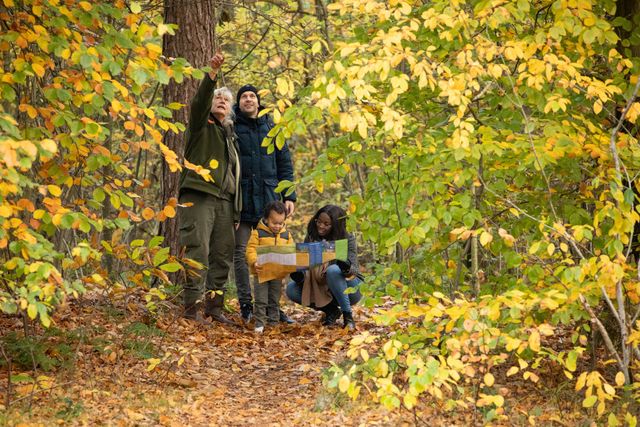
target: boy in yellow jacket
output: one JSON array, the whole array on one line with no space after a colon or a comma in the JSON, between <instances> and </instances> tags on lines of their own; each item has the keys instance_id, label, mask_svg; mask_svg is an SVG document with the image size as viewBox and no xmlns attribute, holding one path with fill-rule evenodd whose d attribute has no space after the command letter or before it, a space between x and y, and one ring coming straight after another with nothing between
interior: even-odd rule
<instances>
[{"instance_id":1,"label":"boy in yellow jacket","mask_svg":"<svg viewBox=\"0 0 640 427\"><path fill-rule=\"evenodd\" d=\"M286 214L286 205L280 201L272 201L266 205L263 217L253 231L247 244L246 259L252 273L260 273L261 266L256 264L257 258L257 246L290 245L294 243L291 235L285 228ZM274 324L278 324L280 311L279 304L281 292L282 278L273 279L259 284L256 276L254 288L254 303L255 333L262 333L267 322Z\"/></svg>"}]
</instances>

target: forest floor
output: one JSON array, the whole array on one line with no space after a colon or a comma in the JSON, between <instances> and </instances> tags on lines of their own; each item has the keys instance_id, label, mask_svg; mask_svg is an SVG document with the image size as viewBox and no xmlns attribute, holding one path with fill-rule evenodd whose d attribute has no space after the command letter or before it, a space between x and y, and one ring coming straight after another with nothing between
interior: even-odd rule
<instances>
[{"instance_id":1,"label":"forest floor","mask_svg":"<svg viewBox=\"0 0 640 427\"><path fill-rule=\"evenodd\" d=\"M405 409L389 412L365 399L354 402L330 392L322 384L327 368L345 358L349 334L340 328L321 327L319 313L286 304L285 309L298 323L290 326L277 326L258 336L249 328L196 324L178 317L179 309L167 312L152 322L140 303L130 302L119 308L98 301L85 301L64 306L56 312L55 325L47 331L39 331L33 340L26 340L21 333L22 323L18 318L0 318L0 328L3 332L3 352L12 356L11 372L5 360L0 373L1 401L0 426L60 425L269 426L339 425L344 426L400 426L404 425L463 426L484 424L481 414L472 411L446 412L426 405L414 413ZM551 416L552 404L543 402L541 393L523 387L519 390L523 397L510 396L518 405L506 425L527 425L531 414ZM365 309L357 307L358 329L378 333L385 332L369 320ZM548 425L568 425L556 418L557 422L547 417Z\"/></svg>"}]
</instances>

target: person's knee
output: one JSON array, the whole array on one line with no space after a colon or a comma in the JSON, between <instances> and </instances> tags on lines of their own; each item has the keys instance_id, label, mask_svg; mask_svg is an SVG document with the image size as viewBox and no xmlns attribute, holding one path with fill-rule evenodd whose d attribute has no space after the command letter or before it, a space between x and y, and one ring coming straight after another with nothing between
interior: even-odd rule
<instances>
[{"instance_id":1,"label":"person's knee","mask_svg":"<svg viewBox=\"0 0 640 427\"><path fill-rule=\"evenodd\" d=\"M246 245L236 245L233 254L234 262L238 262L238 261L242 262L246 262Z\"/></svg>"},{"instance_id":2,"label":"person's knee","mask_svg":"<svg viewBox=\"0 0 640 427\"><path fill-rule=\"evenodd\" d=\"M301 302L300 294L298 290L298 285L294 282L289 282L286 287L285 292L287 296L290 300L294 302L299 303Z\"/></svg>"},{"instance_id":3,"label":"person's knee","mask_svg":"<svg viewBox=\"0 0 640 427\"><path fill-rule=\"evenodd\" d=\"M332 264L327 267L326 272L327 277L342 277L342 273L340 269L336 264Z\"/></svg>"},{"instance_id":4,"label":"person's knee","mask_svg":"<svg viewBox=\"0 0 640 427\"><path fill-rule=\"evenodd\" d=\"M355 293L349 294L350 305L355 305L361 300L362 296L363 295L359 292L361 291L356 291Z\"/></svg>"}]
</instances>

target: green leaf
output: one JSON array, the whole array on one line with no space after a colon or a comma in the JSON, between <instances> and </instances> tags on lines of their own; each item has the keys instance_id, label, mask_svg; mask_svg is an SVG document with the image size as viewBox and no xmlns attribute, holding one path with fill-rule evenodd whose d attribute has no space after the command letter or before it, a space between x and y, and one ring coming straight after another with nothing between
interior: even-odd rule
<instances>
[{"instance_id":1,"label":"green leaf","mask_svg":"<svg viewBox=\"0 0 640 427\"><path fill-rule=\"evenodd\" d=\"M96 187L93 191L93 198L99 203L103 202L105 199L105 194L104 190L100 187Z\"/></svg>"},{"instance_id":2,"label":"green leaf","mask_svg":"<svg viewBox=\"0 0 640 427\"><path fill-rule=\"evenodd\" d=\"M154 236L149 242L148 246L150 249L153 248L157 247L159 245L164 241L164 237L162 236Z\"/></svg>"},{"instance_id":3,"label":"green leaf","mask_svg":"<svg viewBox=\"0 0 640 427\"><path fill-rule=\"evenodd\" d=\"M566 361L566 366L569 371L574 372L575 372L578 355L578 353L574 350L573 350L568 353Z\"/></svg>"},{"instance_id":4,"label":"green leaf","mask_svg":"<svg viewBox=\"0 0 640 427\"><path fill-rule=\"evenodd\" d=\"M168 259L170 248L162 248L154 255L153 262L154 266L158 266Z\"/></svg>"},{"instance_id":5,"label":"green leaf","mask_svg":"<svg viewBox=\"0 0 640 427\"><path fill-rule=\"evenodd\" d=\"M589 408L593 406L597 401L597 396L595 395L591 395L583 400L582 406L585 408Z\"/></svg>"},{"instance_id":6,"label":"green leaf","mask_svg":"<svg viewBox=\"0 0 640 427\"><path fill-rule=\"evenodd\" d=\"M160 269L169 272L175 272L181 269L182 267L179 263L173 262L175 263L170 263L164 264L160 266Z\"/></svg>"}]
</instances>

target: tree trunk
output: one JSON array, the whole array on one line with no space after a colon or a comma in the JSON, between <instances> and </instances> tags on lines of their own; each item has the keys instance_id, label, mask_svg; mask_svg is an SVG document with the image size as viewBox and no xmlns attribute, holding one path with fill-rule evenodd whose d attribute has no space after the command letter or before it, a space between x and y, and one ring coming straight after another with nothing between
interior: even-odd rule
<instances>
[{"instance_id":1,"label":"tree trunk","mask_svg":"<svg viewBox=\"0 0 640 427\"><path fill-rule=\"evenodd\" d=\"M629 38L635 27L637 20L640 20L640 1L636 0L617 0L616 5L616 16L625 18L631 22L631 31L626 31L622 29L618 30L621 39L625 39ZM640 57L640 43L629 45L631 56L636 57ZM624 48L621 48L620 52L624 52Z\"/></svg>"},{"instance_id":2,"label":"tree trunk","mask_svg":"<svg viewBox=\"0 0 640 427\"><path fill-rule=\"evenodd\" d=\"M163 55L168 58L184 57L193 67L201 67L206 66L214 53L214 44L215 24L214 20L215 0L164 0L164 23L169 24L177 24L178 28L174 36L165 33L163 40ZM190 104L200 82L193 79L187 79L179 84L172 80L165 88L163 95L163 101L165 105L176 102L186 105L181 109L173 112L173 121L187 124ZM178 198L178 189L179 173L170 171L166 163L162 164L162 202L165 206L171 198ZM159 232L165 239L164 244L171 248L171 254L176 256L179 252L178 216L161 223ZM163 141L166 146L175 152L181 161L184 155L184 134L177 135L172 132L166 132Z\"/></svg>"}]
</instances>

